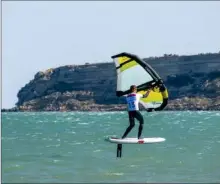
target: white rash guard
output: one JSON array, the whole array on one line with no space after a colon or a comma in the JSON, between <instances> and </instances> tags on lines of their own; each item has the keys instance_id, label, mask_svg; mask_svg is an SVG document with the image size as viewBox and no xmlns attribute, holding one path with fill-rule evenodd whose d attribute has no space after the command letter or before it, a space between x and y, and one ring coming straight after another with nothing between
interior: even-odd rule
<instances>
[{"instance_id":1,"label":"white rash guard","mask_svg":"<svg viewBox=\"0 0 220 184\"><path fill-rule=\"evenodd\" d=\"M128 111L132 111L139 110L139 104L140 98L144 97L143 96L142 94L132 93L126 96L126 100L128 105Z\"/></svg>"}]
</instances>

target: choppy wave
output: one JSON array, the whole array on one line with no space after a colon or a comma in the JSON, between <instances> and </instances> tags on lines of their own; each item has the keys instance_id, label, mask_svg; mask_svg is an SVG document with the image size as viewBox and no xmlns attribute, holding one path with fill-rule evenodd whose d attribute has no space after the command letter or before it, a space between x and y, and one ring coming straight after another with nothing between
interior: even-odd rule
<instances>
[{"instance_id":1,"label":"choppy wave","mask_svg":"<svg viewBox=\"0 0 220 184\"><path fill-rule=\"evenodd\" d=\"M166 141L163 143L146 145L123 145L123 149L122 158L116 158L116 144L109 143L104 140L108 135L121 136L129 124L128 119L127 112L67 112L63 113L59 112L25 113L2 113L2 176L3 182L44 182L67 182L71 183L84 182L143 182L147 181L154 182L170 182L174 181L181 182L215 182L220 180L218 171L219 165L220 139L219 112L206 112L202 111L194 112L189 111L167 112L165 111L149 113L143 112L144 120L144 127L143 136L150 137L165 137ZM138 121L129 136L132 137L137 136L138 126ZM36 173L42 173L42 167L45 173L36 178ZM213 172L208 172L211 167Z\"/></svg>"}]
</instances>

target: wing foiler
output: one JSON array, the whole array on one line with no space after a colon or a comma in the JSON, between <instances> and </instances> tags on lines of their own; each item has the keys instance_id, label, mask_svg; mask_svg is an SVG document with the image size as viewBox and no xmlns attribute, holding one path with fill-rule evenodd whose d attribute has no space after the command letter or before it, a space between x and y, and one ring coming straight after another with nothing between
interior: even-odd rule
<instances>
[{"instance_id":1,"label":"wing foiler","mask_svg":"<svg viewBox=\"0 0 220 184\"><path fill-rule=\"evenodd\" d=\"M151 110L158 111L163 110L166 106L168 102L168 91L164 84L162 80L153 68L148 64L142 60L137 56L129 53L124 52L119 54L112 56L112 58L114 61L116 67L117 75L117 83L116 94L118 97L126 95L131 92L130 91L130 86L132 85L136 85L137 87L137 92L142 94L146 93L146 90L150 90L150 92L147 98L141 98L140 102L148 112L153 111Z\"/></svg>"}]
</instances>

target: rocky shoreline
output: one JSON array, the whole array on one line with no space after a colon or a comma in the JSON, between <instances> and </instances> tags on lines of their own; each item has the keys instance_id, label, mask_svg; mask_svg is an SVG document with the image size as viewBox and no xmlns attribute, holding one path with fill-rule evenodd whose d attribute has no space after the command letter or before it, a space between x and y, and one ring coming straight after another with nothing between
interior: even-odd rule
<instances>
[{"instance_id":1,"label":"rocky shoreline","mask_svg":"<svg viewBox=\"0 0 220 184\"><path fill-rule=\"evenodd\" d=\"M1 112L7 112L60 111L126 111L125 99L116 97L115 93L116 83L116 73L113 62L108 63L102 63L79 65L73 65L63 66L45 71L38 72L30 82L20 89L17 96L18 100L15 107L10 109L2 109ZM220 110L220 53L216 53L212 54L203 54L188 56L165 55L162 57L143 59L146 61L161 75L169 91L169 101L167 106L164 110L168 111L191 110Z\"/></svg>"},{"instance_id":2,"label":"rocky shoreline","mask_svg":"<svg viewBox=\"0 0 220 184\"><path fill-rule=\"evenodd\" d=\"M192 98L188 98L186 97L182 99L178 99L169 101L169 105L163 110L166 111L184 111L188 110L193 111L219 111L220 109L220 97L215 99L203 98L197 98L199 97ZM29 106L22 106L16 107L9 109L2 109L1 112L44 112L49 111L47 112L54 111L66 112L77 111L89 112L98 111L110 111L108 112L115 111L126 111L127 109L125 104L115 104L105 105L89 104L85 106L87 107L82 108L81 106L77 107L73 104L73 108L67 108L64 106L57 107L53 106L50 107L52 108L42 109L35 109ZM141 111L146 111L143 107L139 107Z\"/></svg>"}]
</instances>

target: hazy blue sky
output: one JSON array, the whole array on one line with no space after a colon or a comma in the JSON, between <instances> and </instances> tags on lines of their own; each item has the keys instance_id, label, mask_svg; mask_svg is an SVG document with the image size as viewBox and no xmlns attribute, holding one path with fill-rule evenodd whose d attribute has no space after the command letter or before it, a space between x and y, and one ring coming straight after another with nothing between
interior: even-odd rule
<instances>
[{"instance_id":1,"label":"hazy blue sky","mask_svg":"<svg viewBox=\"0 0 220 184\"><path fill-rule=\"evenodd\" d=\"M141 57L160 56L165 53L186 54L195 54L203 52L218 52L220 49L220 2L197 1L195 2L185 1L181 2L173 1L168 2L126 1L117 2L85 1L80 2L70 1L50 1L46 2L38 1L10 2L4 1L2 4L2 66L3 73L2 86L2 107L5 108L13 107L17 101L17 94L18 90L31 80L38 71L43 71L49 68L72 64L83 64L86 62L100 62L111 61L111 55L124 51L136 54Z\"/></svg>"}]
</instances>

